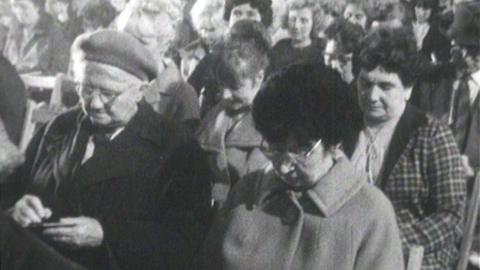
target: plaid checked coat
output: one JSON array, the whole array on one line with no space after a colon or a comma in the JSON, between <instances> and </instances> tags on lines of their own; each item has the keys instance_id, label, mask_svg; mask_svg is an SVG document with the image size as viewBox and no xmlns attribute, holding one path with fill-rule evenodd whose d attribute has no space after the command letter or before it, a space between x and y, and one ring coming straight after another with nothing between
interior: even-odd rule
<instances>
[{"instance_id":1,"label":"plaid checked coat","mask_svg":"<svg viewBox=\"0 0 480 270\"><path fill-rule=\"evenodd\" d=\"M459 151L454 138L450 130L411 106L407 106L405 111L396 127L383 164L383 171L379 178L378 185L391 201L394 207L401 233L404 255L408 257L410 246L415 245L421 245L425 248L422 270L450 269L457 258L456 244L461 236L466 194L465 178ZM354 133L349 141L345 143L345 151L350 157L353 152L358 134Z\"/></svg>"}]
</instances>

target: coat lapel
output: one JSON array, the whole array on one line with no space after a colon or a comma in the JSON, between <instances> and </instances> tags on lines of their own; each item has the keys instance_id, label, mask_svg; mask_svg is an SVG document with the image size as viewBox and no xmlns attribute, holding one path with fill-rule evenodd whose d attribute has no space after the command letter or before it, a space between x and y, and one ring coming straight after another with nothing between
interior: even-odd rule
<instances>
[{"instance_id":1,"label":"coat lapel","mask_svg":"<svg viewBox=\"0 0 480 270\"><path fill-rule=\"evenodd\" d=\"M386 179L388 179L392 172L400 157L405 150L408 143L412 137L419 127L425 124L427 120L426 116L418 111L415 107L408 105L407 106L401 118L394 131L387 154L384 161L382 171L379 177L381 187L383 188L386 183Z\"/></svg>"},{"instance_id":2,"label":"coat lapel","mask_svg":"<svg viewBox=\"0 0 480 270\"><path fill-rule=\"evenodd\" d=\"M165 130L163 123L159 121L155 114L148 105L142 104L137 114L122 132L118 136L97 152L86 162L79 168L75 176L78 180L81 187L92 185L111 179L119 178L144 171L146 167L151 166L154 161L160 166L160 162L163 160L166 143L164 142L165 134L160 134L159 130Z\"/></svg>"}]
</instances>

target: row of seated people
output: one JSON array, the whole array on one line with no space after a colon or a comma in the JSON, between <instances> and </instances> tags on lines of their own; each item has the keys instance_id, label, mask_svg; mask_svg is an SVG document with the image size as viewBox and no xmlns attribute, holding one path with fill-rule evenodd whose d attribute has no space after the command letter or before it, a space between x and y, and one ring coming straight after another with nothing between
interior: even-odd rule
<instances>
[{"instance_id":1,"label":"row of seated people","mask_svg":"<svg viewBox=\"0 0 480 270\"><path fill-rule=\"evenodd\" d=\"M0 251L5 269L384 269L403 269L411 248L418 245L426 249L421 269L449 269L456 263L466 200L466 179L471 168L454 138L463 130L450 128L415 108L409 101L419 74L419 55L412 32L405 28L389 25L375 27L359 44L352 69L355 79L348 82L336 71L320 63L291 65L276 72L268 71L270 38L264 24L251 20L240 20L234 24L218 53L215 65L209 70L222 90L222 99L206 112L192 137L192 127L183 120L158 115L163 106L152 106L147 99L152 85L158 82L158 60L133 32L105 30L80 36L72 46L72 69L81 105L64 113L40 129L33 138L25 154L25 162L10 176L14 195L0 221ZM467 60L479 58L480 44L463 43L457 38ZM464 121L462 114L453 113L453 123ZM475 123L476 111L469 116L470 124ZM474 131L464 137L469 142Z\"/></svg>"}]
</instances>

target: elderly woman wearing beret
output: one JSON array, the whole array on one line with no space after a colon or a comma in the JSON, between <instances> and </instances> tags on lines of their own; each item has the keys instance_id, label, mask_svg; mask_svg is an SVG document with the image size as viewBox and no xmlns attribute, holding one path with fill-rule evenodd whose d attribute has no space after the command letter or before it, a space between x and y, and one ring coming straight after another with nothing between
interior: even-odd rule
<instances>
[{"instance_id":1,"label":"elderly woman wearing beret","mask_svg":"<svg viewBox=\"0 0 480 270\"><path fill-rule=\"evenodd\" d=\"M256 127L265 139L261 150L271 161L264 169L246 176L232 190L224 208L213 226L196 262L195 269L366 269L404 269L400 239L393 209L387 198L376 188L367 184L365 175L357 172L338 146L346 137L346 112L348 103L342 91L346 91L346 85L336 73L329 69L323 68L314 72L312 66L293 65L270 78L254 100L253 117Z\"/></svg>"},{"instance_id":2,"label":"elderly woman wearing beret","mask_svg":"<svg viewBox=\"0 0 480 270\"><path fill-rule=\"evenodd\" d=\"M138 40L127 34L118 31L105 30L79 36L72 48L73 71L81 106L60 115L38 131L27 148L25 165L19 169L16 175L21 186L17 201L7 213L12 219L0 218L0 253L7 269L14 269L10 264L39 266L35 269L70 269L51 266L60 258L93 269L183 269L199 242L203 227L201 219L205 214L199 207L203 188L208 189L208 185L195 182L170 181L171 177L166 174L173 171L168 164L176 147L184 142L184 134L177 124L158 116L143 98L143 92L147 83L156 78L157 66L150 53ZM46 258L42 250L52 254ZM34 235L24 229L34 231Z\"/></svg>"}]
</instances>

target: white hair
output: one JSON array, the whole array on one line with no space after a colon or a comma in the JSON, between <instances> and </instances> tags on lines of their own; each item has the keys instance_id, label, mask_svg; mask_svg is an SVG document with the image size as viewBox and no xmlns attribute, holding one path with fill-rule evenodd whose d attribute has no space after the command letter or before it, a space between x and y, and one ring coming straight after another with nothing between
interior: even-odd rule
<instances>
[{"instance_id":1,"label":"white hair","mask_svg":"<svg viewBox=\"0 0 480 270\"><path fill-rule=\"evenodd\" d=\"M196 0L190 11L190 15L192 23L194 29L198 31L203 18L204 19L207 18L215 19L216 13L221 21L223 21L223 12L225 4L225 0Z\"/></svg>"},{"instance_id":2,"label":"white hair","mask_svg":"<svg viewBox=\"0 0 480 270\"><path fill-rule=\"evenodd\" d=\"M171 19L174 24L177 24L183 20L183 10L184 4L182 0L130 0L125 7L125 9L120 13L118 17L116 26L117 30L123 31L126 27L130 18L135 12L139 12L141 8L145 6L152 5L161 10L165 10Z\"/></svg>"}]
</instances>

